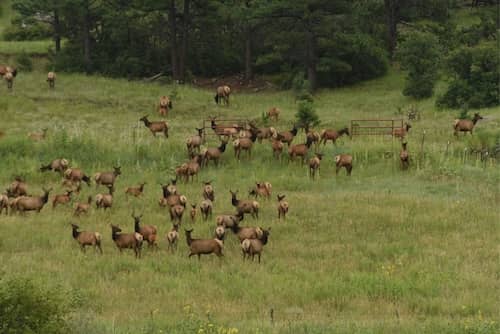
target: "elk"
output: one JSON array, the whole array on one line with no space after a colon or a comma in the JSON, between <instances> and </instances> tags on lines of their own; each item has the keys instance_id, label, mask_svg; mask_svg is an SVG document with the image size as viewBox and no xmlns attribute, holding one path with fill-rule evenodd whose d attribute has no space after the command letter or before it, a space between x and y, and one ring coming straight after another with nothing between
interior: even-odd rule
<instances>
[{"instance_id":1,"label":"elk","mask_svg":"<svg viewBox=\"0 0 500 334\"><path fill-rule=\"evenodd\" d=\"M166 238L168 242L169 249L173 252L177 249L177 244L179 237L178 228L179 230L179 224L175 223L174 223L171 230L167 233Z\"/></svg>"},{"instance_id":2,"label":"elk","mask_svg":"<svg viewBox=\"0 0 500 334\"><path fill-rule=\"evenodd\" d=\"M289 154L289 160L292 161L298 156L302 158L301 161L303 164L305 160L309 149L312 143L311 139L307 138L305 144L298 144L289 146L288 152Z\"/></svg>"},{"instance_id":3,"label":"elk","mask_svg":"<svg viewBox=\"0 0 500 334\"><path fill-rule=\"evenodd\" d=\"M188 244L190 251L189 257L197 254L199 261L202 254L208 254L215 253L219 257L223 256L222 252L223 248L223 241L216 239L193 239L191 236L193 229L185 230L187 246Z\"/></svg>"},{"instance_id":4,"label":"elk","mask_svg":"<svg viewBox=\"0 0 500 334\"><path fill-rule=\"evenodd\" d=\"M47 135L48 128L43 128L41 132L33 132L28 134L28 137L32 140L37 141L41 141L45 139Z\"/></svg>"},{"instance_id":5,"label":"elk","mask_svg":"<svg viewBox=\"0 0 500 334\"><path fill-rule=\"evenodd\" d=\"M202 201L201 201L199 206L201 215L203 219L203 220L207 221L209 216L211 217L212 216L213 204L211 200L207 199L206 199Z\"/></svg>"},{"instance_id":6,"label":"elk","mask_svg":"<svg viewBox=\"0 0 500 334\"><path fill-rule=\"evenodd\" d=\"M349 129L346 127L343 128L337 131L332 129L326 129L322 131L321 132L320 136L321 138L320 143L323 143L324 147L326 145L327 141L331 140L333 144L336 144L336 140L340 137L344 135L350 136Z\"/></svg>"},{"instance_id":7,"label":"elk","mask_svg":"<svg viewBox=\"0 0 500 334\"><path fill-rule=\"evenodd\" d=\"M135 254L135 258L140 258L143 239L142 235L136 232L127 234L120 232L122 232L121 228L115 225L111 224L112 234L112 239L115 243L121 254L124 249L133 249Z\"/></svg>"},{"instance_id":8,"label":"elk","mask_svg":"<svg viewBox=\"0 0 500 334\"><path fill-rule=\"evenodd\" d=\"M407 144L408 143L404 142L402 144L402 149L400 152L400 156L401 168L404 170L408 169L409 165L409 154L407 148Z\"/></svg>"},{"instance_id":9,"label":"elk","mask_svg":"<svg viewBox=\"0 0 500 334\"><path fill-rule=\"evenodd\" d=\"M27 189L28 187L21 177L17 176L16 176L14 180L11 184L7 190L7 196L9 197L13 197L26 196L27 194Z\"/></svg>"},{"instance_id":10,"label":"elk","mask_svg":"<svg viewBox=\"0 0 500 334\"><path fill-rule=\"evenodd\" d=\"M4 209L5 211L6 216L8 213L9 203L9 199L7 195L5 194L0 194L0 215Z\"/></svg>"},{"instance_id":11,"label":"elk","mask_svg":"<svg viewBox=\"0 0 500 334\"><path fill-rule=\"evenodd\" d=\"M173 107L172 103L169 97L165 96L161 96L163 97L160 97L159 108L159 114L163 116L167 116L168 114L169 108L172 109Z\"/></svg>"},{"instance_id":12,"label":"elk","mask_svg":"<svg viewBox=\"0 0 500 334\"><path fill-rule=\"evenodd\" d=\"M11 72L7 72L4 76L4 78L7 84L7 88L10 90L12 90L14 79L14 77L12 73Z\"/></svg>"},{"instance_id":13,"label":"elk","mask_svg":"<svg viewBox=\"0 0 500 334\"><path fill-rule=\"evenodd\" d=\"M409 125L411 124L405 123L405 126L401 128L395 128L392 133L394 137L403 138L404 138L411 128L413 126Z\"/></svg>"},{"instance_id":14,"label":"elk","mask_svg":"<svg viewBox=\"0 0 500 334\"><path fill-rule=\"evenodd\" d=\"M230 190L231 197L231 202L234 207L236 207L238 213L244 214L245 213L249 213L251 214L253 218L258 219L259 204L257 201L253 200L239 200L237 199L237 195L238 191L234 192Z\"/></svg>"},{"instance_id":15,"label":"elk","mask_svg":"<svg viewBox=\"0 0 500 334\"><path fill-rule=\"evenodd\" d=\"M278 201L278 219L280 220L282 216L284 220L285 218L286 220L286 214L288 213L289 209L289 205L287 201L283 199L285 199L285 195L279 195L278 193L277 197Z\"/></svg>"},{"instance_id":16,"label":"elk","mask_svg":"<svg viewBox=\"0 0 500 334\"><path fill-rule=\"evenodd\" d=\"M64 173L64 177L65 179L76 183L80 183L82 181L86 182L89 187L91 182L90 177L89 177L79 168L68 168Z\"/></svg>"},{"instance_id":17,"label":"elk","mask_svg":"<svg viewBox=\"0 0 500 334\"><path fill-rule=\"evenodd\" d=\"M86 204L85 202L80 202L76 203L74 213L75 216L78 216L83 213L87 213L90 209L92 200L92 196L88 196Z\"/></svg>"},{"instance_id":18,"label":"elk","mask_svg":"<svg viewBox=\"0 0 500 334\"><path fill-rule=\"evenodd\" d=\"M211 181L204 181L203 184L204 184L203 189L202 195L204 199L207 199L213 202L215 201L215 195L213 187L211 183L213 182Z\"/></svg>"},{"instance_id":19,"label":"elk","mask_svg":"<svg viewBox=\"0 0 500 334\"><path fill-rule=\"evenodd\" d=\"M240 244L243 240L248 239L256 239L263 235L263 229L259 227L240 227L238 223L237 223L230 227L230 228L235 235L239 238Z\"/></svg>"},{"instance_id":20,"label":"elk","mask_svg":"<svg viewBox=\"0 0 500 334\"><path fill-rule=\"evenodd\" d=\"M193 153L196 149L199 153L201 144L203 144L204 140L203 139L203 128L195 128L198 132L198 134L190 137L186 140L186 144L187 148L189 154Z\"/></svg>"},{"instance_id":21,"label":"elk","mask_svg":"<svg viewBox=\"0 0 500 334\"><path fill-rule=\"evenodd\" d=\"M181 205L185 206L187 201L186 197L177 193L177 189L175 185L169 184L165 185L160 185L162 186L163 196L161 200L160 198L160 205L163 206L167 206L171 207L175 205Z\"/></svg>"},{"instance_id":22,"label":"elk","mask_svg":"<svg viewBox=\"0 0 500 334\"><path fill-rule=\"evenodd\" d=\"M235 215L218 215L216 218L216 222L217 226L231 227L235 224L239 223L244 217L243 213L239 213Z\"/></svg>"},{"instance_id":23,"label":"elk","mask_svg":"<svg viewBox=\"0 0 500 334\"><path fill-rule=\"evenodd\" d=\"M55 88L55 84L56 76L55 72L51 71L49 72L48 72L46 81L48 82L49 86L51 89Z\"/></svg>"},{"instance_id":24,"label":"elk","mask_svg":"<svg viewBox=\"0 0 500 334\"><path fill-rule=\"evenodd\" d=\"M261 140L275 138L277 137L277 132L275 128L273 127L262 127L264 128L259 128L257 131L257 138L260 144L263 141Z\"/></svg>"},{"instance_id":25,"label":"elk","mask_svg":"<svg viewBox=\"0 0 500 334\"><path fill-rule=\"evenodd\" d=\"M279 116L281 111L277 107L273 107L267 111L267 117L270 119L274 120L276 123L279 119Z\"/></svg>"},{"instance_id":26,"label":"elk","mask_svg":"<svg viewBox=\"0 0 500 334\"><path fill-rule=\"evenodd\" d=\"M321 160L322 160L323 154L319 153L315 153L315 156L309 160L309 174L310 176L314 181L315 177L317 171L319 175L319 173Z\"/></svg>"},{"instance_id":27,"label":"elk","mask_svg":"<svg viewBox=\"0 0 500 334\"><path fill-rule=\"evenodd\" d=\"M273 139L271 145L273 152L273 156L278 159L280 159L284 146L284 144L279 140Z\"/></svg>"},{"instance_id":28,"label":"elk","mask_svg":"<svg viewBox=\"0 0 500 334\"><path fill-rule=\"evenodd\" d=\"M180 204L175 204L169 209L171 221L177 221L179 224L182 223L182 218L185 210L185 206Z\"/></svg>"},{"instance_id":29,"label":"elk","mask_svg":"<svg viewBox=\"0 0 500 334\"><path fill-rule=\"evenodd\" d=\"M192 158L187 164L185 175L186 179L185 179L188 183L190 176L193 183L194 179L195 174L198 180L198 172L200 171L202 162L203 162L204 157L200 154L195 154Z\"/></svg>"},{"instance_id":30,"label":"elk","mask_svg":"<svg viewBox=\"0 0 500 334\"><path fill-rule=\"evenodd\" d=\"M195 203L193 204L191 204L190 217L192 222L195 222L196 218L196 214L197 210L196 211L197 204Z\"/></svg>"},{"instance_id":31,"label":"elk","mask_svg":"<svg viewBox=\"0 0 500 334\"><path fill-rule=\"evenodd\" d=\"M235 137L239 134L240 126L236 124L234 124L231 126L225 126L216 124L216 117L213 117L209 116L209 118L211 122L211 128L219 137L223 136L224 137Z\"/></svg>"},{"instance_id":32,"label":"elk","mask_svg":"<svg viewBox=\"0 0 500 334\"><path fill-rule=\"evenodd\" d=\"M254 256L257 255L258 257L258 263L262 262L261 261L261 254L263 250L263 246L267 244L271 228L267 230L262 229L262 234L255 239L244 239L241 243L242 252L244 261L247 256L248 258L252 257L252 261L254 260Z\"/></svg>"},{"instance_id":33,"label":"elk","mask_svg":"<svg viewBox=\"0 0 500 334\"><path fill-rule=\"evenodd\" d=\"M156 137L157 132L158 133L163 133L166 138L168 138L168 123L165 121L154 121L152 122L148 120L148 116L147 115L140 118L139 121L142 121L146 127L150 130L153 136Z\"/></svg>"},{"instance_id":34,"label":"elk","mask_svg":"<svg viewBox=\"0 0 500 334\"><path fill-rule=\"evenodd\" d=\"M67 159L61 158L60 159L56 159L46 165L42 165L40 168L40 171L43 172L50 170L63 174L69 166L69 162Z\"/></svg>"},{"instance_id":35,"label":"elk","mask_svg":"<svg viewBox=\"0 0 500 334\"><path fill-rule=\"evenodd\" d=\"M109 189L109 194L100 194L100 193L95 196L95 201L96 207L97 209L102 208L105 210L112 207L113 201L113 196L114 188L109 186L108 191Z\"/></svg>"},{"instance_id":36,"label":"elk","mask_svg":"<svg viewBox=\"0 0 500 334\"><path fill-rule=\"evenodd\" d=\"M239 161L241 151L243 150L248 152L248 156L250 159L251 155L251 151L253 144L257 138L257 134L255 132L253 133L252 133L250 138L245 138L247 137L237 139L233 141L233 145L235 154L235 156Z\"/></svg>"},{"instance_id":37,"label":"elk","mask_svg":"<svg viewBox=\"0 0 500 334\"><path fill-rule=\"evenodd\" d=\"M54 208L59 204L66 204L70 202L71 200L72 190L68 190L70 191L67 191L63 194L58 194L54 196L52 203L52 209L56 209Z\"/></svg>"},{"instance_id":38,"label":"elk","mask_svg":"<svg viewBox=\"0 0 500 334\"><path fill-rule=\"evenodd\" d=\"M336 174L338 174L339 170L344 167L346 170L348 177L349 175L350 177L353 166L352 165L352 161L353 159L351 155L347 154L342 154L335 156L336 166Z\"/></svg>"},{"instance_id":39,"label":"elk","mask_svg":"<svg viewBox=\"0 0 500 334\"><path fill-rule=\"evenodd\" d=\"M138 185L139 186L134 187L130 187L126 188L125 193L126 195L130 195L136 197L138 197L142 195L144 191L144 186L148 183L144 182L143 182Z\"/></svg>"},{"instance_id":40,"label":"elk","mask_svg":"<svg viewBox=\"0 0 500 334\"><path fill-rule=\"evenodd\" d=\"M99 251L102 255L103 253L101 246L101 242L102 238L101 234L97 232L78 231L79 227L78 225L71 223L72 229L72 236L79 244L82 252L85 252L85 246L95 246L95 251Z\"/></svg>"},{"instance_id":41,"label":"elk","mask_svg":"<svg viewBox=\"0 0 500 334\"><path fill-rule=\"evenodd\" d=\"M216 92L214 99L216 103L216 104L220 104L223 100L226 105L229 105L229 98L231 91L230 87L226 85L222 86L217 87Z\"/></svg>"},{"instance_id":42,"label":"elk","mask_svg":"<svg viewBox=\"0 0 500 334\"><path fill-rule=\"evenodd\" d=\"M227 142L227 141L222 140L220 146L216 148L209 147L206 150L203 154L204 158L204 165L208 165L209 161L214 161L214 165L218 167L220 156L221 158L222 153L224 153L226 148Z\"/></svg>"},{"instance_id":43,"label":"elk","mask_svg":"<svg viewBox=\"0 0 500 334\"><path fill-rule=\"evenodd\" d=\"M136 216L132 212L131 216L134 220L134 229L135 233L138 233L142 235L143 239L143 240L147 241L148 245L148 247L157 247L156 241L157 237L157 232L158 230L156 226L152 225L140 225L141 223L140 221L143 215Z\"/></svg>"},{"instance_id":44,"label":"elk","mask_svg":"<svg viewBox=\"0 0 500 334\"><path fill-rule=\"evenodd\" d=\"M114 187L114 183L116 179L120 174L121 176L121 167L119 166L117 167L113 167L113 172L101 172L97 173L94 175L94 179L96 184L96 189L97 189L99 185L107 186L108 188L113 187Z\"/></svg>"},{"instance_id":45,"label":"elk","mask_svg":"<svg viewBox=\"0 0 500 334\"><path fill-rule=\"evenodd\" d=\"M21 212L30 211L37 211L38 213L42 210L43 206L47 203L50 191L53 190L50 188L48 189L42 188L44 192L42 196L23 196L15 199L15 206L16 210Z\"/></svg>"},{"instance_id":46,"label":"elk","mask_svg":"<svg viewBox=\"0 0 500 334\"><path fill-rule=\"evenodd\" d=\"M477 113L475 113L473 118L472 120L464 119L455 119L454 124L454 135L458 137L458 132L464 132L464 137L468 131L470 133L472 137L474 127L479 120L483 119L484 118Z\"/></svg>"},{"instance_id":47,"label":"elk","mask_svg":"<svg viewBox=\"0 0 500 334\"><path fill-rule=\"evenodd\" d=\"M285 143L289 146L298 132L298 129L295 124L292 129L293 130L278 133L277 135L277 139L284 143Z\"/></svg>"},{"instance_id":48,"label":"elk","mask_svg":"<svg viewBox=\"0 0 500 334\"><path fill-rule=\"evenodd\" d=\"M13 67L6 65L0 65L0 76L4 76L6 73L10 73L14 76L12 77L16 77L17 73L17 69Z\"/></svg>"},{"instance_id":49,"label":"elk","mask_svg":"<svg viewBox=\"0 0 500 334\"><path fill-rule=\"evenodd\" d=\"M306 135L306 139L308 139L315 145L315 149L317 150L321 139L320 133L317 133L319 132L308 129L307 128Z\"/></svg>"},{"instance_id":50,"label":"elk","mask_svg":"<svg viewBox=\"0 0 500 334\"><path fill-rule=\"evenodd\" d=\"M272 191L272 184L269 182L256 182L255 184L255 188L254 188L249 191L249 195L253 196L256 198L259 196L268 199L271 197Z\"/></svg>"}]
</instances>

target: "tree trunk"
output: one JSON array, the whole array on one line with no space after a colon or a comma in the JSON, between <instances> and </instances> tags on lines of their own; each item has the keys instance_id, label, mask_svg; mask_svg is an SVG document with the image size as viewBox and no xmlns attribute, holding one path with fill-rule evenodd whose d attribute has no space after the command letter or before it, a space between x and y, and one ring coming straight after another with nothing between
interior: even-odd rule
<instances>
[{"instance_id":1,"label":"tree trunk","mask_svg":"<svg viewBox=\"0 0 500 334\"><path fill-rule=\"evenodd\" d=\"M316 67L317 63L316 46L317 48L316 38L312 32L307 32L307 39L306 43L307 47L307 57L306 61L307 73L307 79L309 82L311 91L314 92L317 87L317 69Z\"/></svg>"},{"instance_id":2,"label":"tree trunk","mask_svg":"<svg viewBox=\"0 0 500 334\"><path fill-rule=\"evenodd\" d=\"M170 5L168 16L169 21L170 25L170 42L171 64L172 78L177 81L179 77L178 73L177 51L178 53L177 40L177 32L176 15L176 11L175 0L171 0Z\"/></svg>"},{"instance_id":3,"label":"tree trunk","mask_svg":"<svg viewBox=\"0 0 500 334\"><path fill-rule=\"evenodd\" d=\"M246 81L250 81L253 77L252 58L252 32L250 28L247 28L245 34L245 79Z\"/></svg>"},{"instance_id":4,"label":"tree trunk","mask_svg":"<svg viewBox=\"0 0 500 334\"><path fill-rule=\"evenodd\" d=\"M392 60L396 46L397 38L397 25L400 19L399 15L400 15L399 11L400 7L399 0L384 0L386 16L387 34L387 47Z\"/></svg>"},{"instance_id":5,"label":"tree trunk","mask_svg":"<svg viewBox=\"0 0 500 334\"><path fill-rule=\"evenodd\" d=\"M185 70L186 62L188 45L189 33L190 9L190 0L184 0L183 18L182 25L182 32L181 51L179 57L179 78L182 84L185 80L186 68Z\"/></svg>"},{"instance_id":6,"label":"tree trunk","mask_svg":"<svg viewBox=\"0 0 500 334\"><path fill-rule=\"evenodd\" d=\"M54 12L54 17L53 26L54 32L55 52L58 54L61 48L61 41L60 28L60 24L59 13L57 9L55 9Z\"/></svg>"},{"instance_id":7,"label":"tree trunk","mask_svg":"<svg viewBox=\"0 0 500 334\"><path fill-rule=\"evenodd\" d=\"M84 20L83 34L84 44L84 58L85 70L87 74L90 74L91 70L91 42L90 37L91 39L90 32L90 16L88 3L87 3L85 15Z\"/></svg>"}]
</instances>

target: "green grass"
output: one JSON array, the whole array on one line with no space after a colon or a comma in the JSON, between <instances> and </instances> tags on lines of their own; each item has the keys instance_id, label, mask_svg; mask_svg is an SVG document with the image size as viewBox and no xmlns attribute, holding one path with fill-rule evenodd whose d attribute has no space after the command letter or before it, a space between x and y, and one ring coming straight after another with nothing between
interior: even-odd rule
<instances>
[{"instance_id":1,"label":"green grass","mask_svg":"<svg viewBox=\"0 0 500 334\"><path fill-rule=\"evenodd\" d=\"M26 53L29 55L47 55L49 47L53 45L53 42L49 40L42 40L40 41L0 41L0 54L7 55L13 55L22 53Z\"/></svg>"},{"instance_id":2,"label":"green grass","mask_svg":"<svg viewBox=\"0 0 500 334\"><path fill-rule=\"evenodd\" d=\"M10 0L2 0L0 3L0 41L3 37L3 30L11 24L12 13L11 2Z\"/></svg>"},{"instance_id":3,"label":"green grass","mask_svg":"<svg viewBox=\"0 0 500 334\"><path fill-rule=\"evenodd\" d=\"M398 164L399 142L387 137L342 138L336 146L320 147L325 154L319 180L309 181L305 165L273 161L269 143L256 144L251 160L236 161L230 147L224 155L220 169L211 166L201 171L198 182L178 185L191 202L201 201L201 180L213 179L216 192L215 213L231 212L229 189L238 189L243 196L256 180L270 181L273 185L273 201L261 201L261 217L257 222L247 217L242 224L272 227L270 241L264 250L262 265L242 261L237 240L230 234L225 244L225 256L220 262L218 258L187 259L187 247L182 235L177 254L168 254L164 237L171 224L157 202L161 194L158 183L171 179L173 168L186 160L185 140L210 115L259 119L262 112L275 105L282 109L282 119L275 125L279 130L290 129L296 108L291 92L233 93L230 108L214 106L212 91L59 73L55 91L48 90L43 72L21 73L16 79L13 92L0 94L0 129L6 133L0 140L0 186L5 188L17 173L26 177L32 193L39 194L42 186L53 186L53 194L62 193L59 175L38 173L40 164L62 156L91 174L121 165L123 173L118 179L114 207L108 212L92 211L88 217L73 219L70 207L52 210L48 204L40 214L0 216L0 255L2 259L0 277L25 276L78 299L77 307L67 319L78 333L188 333L233 328L243 333L494 333L499 331L498 274L500 171L494 159L483 162L464 155L471 138L453 138L451 126L459 111L436 111L432 98L418 103L423 113L422 121L414 122L408 140L413 165L408 172L400 172ZM315 97L322 128L347 126L350 119L403 117L396 110L416 102L401 96L402 74L392 71L387 77L342 89L320 91ZM160 226L160 252L144 251L141 260L135 260L130 252L119 254L110 237L109 223L119 224L127 231L132 231L131 209L144 213L144 223ZM158 120L154 108L159 96L175 91L177 96L169 118L171 138L154 138L138 120L145 113ZM104 236L102 257L89 250L83 255L70 235L69 221L78 222L83 229L100 231ZM498 134L500 107L478 111L486 118L478 123L475 136ZM354 171L349 179L343 171L335 177L333 155L344 151L354 155ZM285 193L291 207L287 222L277 221L275 194ZM143 180L147 181L145 198L127 201L122 190ZM209 223L185 221L184 226L193 226L197 238L213 235L214 217ZM30 143L26 133L49 127L47 142ZM95 185L84 188L77 201L96 194ZM422 136L425 129L424 157L419 159ZM302 132L294 142L304 141ZM211 136L208 145L218 144ZM272 308L275 322L269 319Z\"/></svg>"}]
</instances>

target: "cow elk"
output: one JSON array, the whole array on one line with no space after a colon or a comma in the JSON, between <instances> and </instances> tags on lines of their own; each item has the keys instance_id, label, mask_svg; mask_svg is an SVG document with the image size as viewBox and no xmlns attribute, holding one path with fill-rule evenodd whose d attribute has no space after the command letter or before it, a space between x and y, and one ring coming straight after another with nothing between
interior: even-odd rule
<instances>
[{"instance_id":1,"label":"cow elk","mask_svg":"<svg viewBox=\"0 0 500 334\"><path fill-rule=\"evenodd\" d=\"M157 133L163 133L166 138L168 138L168 128L169 130L168 123L165 121L154 121L152 122L148 120L148 116L146 115L139 119L144 123L144 124L151 132L155 138Z\"/></svg>"},{"instance_id":2,"label":"cow elk","mask_svg":"<svg viewBox=\"0 0 500 334\"><path fill-rule=\"evenodd\" d=\"M472 120L464 119L456 119L454 122L454 135L458 137L458 132L464 132L464 135L466 135L468 131L472 135L474 127L479 120L483 119L484 118L477 113L475 113L473 118Z\"/></svg>"},{"instance_id":3,"label":"cow elk","mask_svg":"<svg viewBox=\"0 0 500 334\"><path fill-rule=\"evenodd\" d=\"M185 230L187 244L190 250L189 258L190 257L197 254L199 261L202 254L210 254L215 253L219 257L223 256L222 249L223 251L223 242L218 239L193 239L191 235L193 229Z\"/></svg>"},{"instance_id":4,"label":"cow elk","mask_svg":"<svg viewBox=\"0 0 500 334\"><path fill-rule=\"evenodd\" d=\"M216 103L217 104L223 103L222 102L222 101L227 105L229 105L229 98L231 91L230 87L226 85L222 86L217 87L216 92L214 99Z\"/></svg>"},{"instance_id":5,"label":"cow elk","mask_svg":"<svg viewBox=\"0 0 500 334\"><path fill-rule=\"evenodd\" d=\"M120 227L111 224L112 234L112 239L115 243L121 254L124 249L133 249L136 258L140 258L143 239L143 236L139 233L133 232L135 233L127 233L129 234L121 233L122 229Z\"/></svg>"},{"instance_id":6,"label":"cow elk","mask_svg":"<svg viewBox=\"0 0 500 334\"><path fill-rule=\"evenodd\" d=\"M279 195L278 193L277 197L278 201L278 219L280 220L282 216L284 220L285 218L286 220L286 216L289 210L289 204L285 199L285 195Z\"/></svg>"},{"instance_id":7,"label":"cow elk","mask_svg":"<svg viewBox=\"0 0 500 334\"><path fill-rule=\"evenodd\" d=\"M338 174L338 173L341 168L345 168L348 176L350 176L353 167L352 163L353 159L351 155L347 154L341 154L336 156L335 155L336 169L336 174Z\"/></svg>"}]
</instances>

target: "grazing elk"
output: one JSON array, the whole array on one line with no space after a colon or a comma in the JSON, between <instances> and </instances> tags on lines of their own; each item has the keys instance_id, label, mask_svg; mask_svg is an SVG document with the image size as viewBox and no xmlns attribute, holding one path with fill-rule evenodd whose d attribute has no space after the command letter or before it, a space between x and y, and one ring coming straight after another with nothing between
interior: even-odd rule
<instances>
[{"instance_id":1,"label":"grazing elk","mask_svg":"<svg viewBox=\"0 0 500 334\"><path fill-rule=\"evenodd\" d=\"M97 209L102 208L105 210L112 207L113 201L113 196L114 188L112 187L108 187L109 193L107 194L102 194L100 193L95 196L95 201L96 207Z\"/></svg>"},{"instance_id":2,"label":"grazing elk","mask_svg":"<svg viewBox=\"0 0 500 334\"><path fill-rule=\"evenodd\" d=\"M64 173L64 177L65 179L73 182L78 184L82 181L86 182L87 185L90 186L91 179L79 168L68 168Z\"/></svg>"},{"instance_id":3,"label":"grazing elk","mask_svg":"<svg viewBox=\"0 0 500 334\"><path fill-rule=\"evenodd\" d=\"M69 166L69 161L66 159L62 158L60 159L56 159L54 160L50 163L46 165L43 165L40 167L40 171L43 172L50 170L61 173L62 174L66 171Z\"/></svg>"},{"instance_id":4,"label":"grazing elk","mask_svg":"<svg viewBox=\"0 0 500 334\"><path fill-rule=\"evenodd\" d=\"M254 184L256 184L255 188L254 188L249 191L249 195L254 197L256 198L260 196L261 197L268 199L271 197L272 193L272 184L269 182L257 182Z\"/></svg>"},{"instance_id":5,"label":"grazing elk","mask_svg":"<svg viewBox=\"0 0 500 334\"><path fill-rule=\"evenodd\" d=\"M63 194L58 194L54 196L52 203L52 209L56 209L54 208L59 204L66 204L70 202L71 200L71 196L73 192L74 191L71 190L67 191Z\"/></svg>"},{"instance_id":6,"label":"grazing elk","mask_svg":"<svg viewBox=\"0 0 500 334\"><path fill-rule=\"evenodd\" d=\"M258 217L259 208L259 204L257 201L253 200L239 200L237 199L237 195L238 191L234 192L230 190L231 197L231 202L234 207L236 207L237 212L240 214L250 213L251 214L253 218L257 219Z\"/></svg>"},{"instance_id":7,"label":"grazing elk","mask_svg":"<svg viewBox=\"0 0 500 334\"><path fill-rule=\"evenodd\" d=\"M221 155L224 153L226 148L227 142L227 141L222 140L220 146L215 148L211 147L208 148L202 153L204 158L203 160L205 166L208 166L209 161L214 161L214 166L218 166Z\"/></svg>"},{"instance_id":8,"label":"grazing elk","mask_svg":"<svg viewBox=\"0 0 500 334\"><path fill-rule=\"evenodd\" d=\"M186 140L186 147L187 145L188 154L191 155L195 150L198 152L200 151L200 147L203 143L204 142L203 137L203 133L204 129L202 128L195 128L198 132L198 134L190 137Z\"/></svg>"},{"instance_id":9,"label":"grazing elk","mask_svg":"<svg viewBox=\"0 0 500 334\"><path fill-rule=\"evenodd\" d=\"M163 133L166 138L168 138L168 128L169 130L168 123L165 121L154 121L152 122L148 120L148 116L146 115L139 119L139 120L143 122L145 126L149 129L155 138L157 133Z\"/></svg>"},{"instance_id":10,"label":"grazing elk","mask_svg":"<svg viewBox=\"0 0 500 334\"><path fill-rule=\"evenodd\" d=\"M454 122L454 135L458 137L458 132L464 132L464 136L468 131L472 135L474 127L479 120L483 119L484 118L477 113L475 113L473 118L472 120L464 119L456 119Z\"/></svg>"},{"instance_id":11,"label":"grazing elk","mask_svg":"<svg viewBox=\"0 0 500 334\"><path fill-rule=\"evenodd\" d=\"M400 138L403 139L412 127L409 123L405 123L405 126L401 128L395 128L392 133L394 137Z\"/></svg>"},{"instance_id":12,"label":"grazing elk","mask_svg":"<svg viewBox=\"0 0 500 334\"><path fill-rule=\"evenodd\" d=\"M307 156L308 151L312 144L311 138L307 138L305 144L298 144L289 146L288 152L289 154L289 160L292 161L297 157L301 157L301 161L303 164Z\"/></svg>"},{"instance_id":13,"label":"grazing elk","mask_svg":"<svg viewBox=\"0 0 500 334\"><path fill-rule=\"evenodd\" d=\"M92 196L88 196L86 204L85 202L80 202L76 203L74 213L75 216L78 216L83 213L87 213L90 209L91 208Z\"/></svg>"},{"instance_id":14,"label":"grazing elk","mask_svg":"<svg viewBox=\"0 0 500 334\"><path fill-rule=\"evenodd\" d=\"M289 146L298 132L298 129L296 125L294 125L292 129L293 130L281 132L280 131L277 135L277 139L284 143L285 143Z\"/></svg>"}]
</instances>

